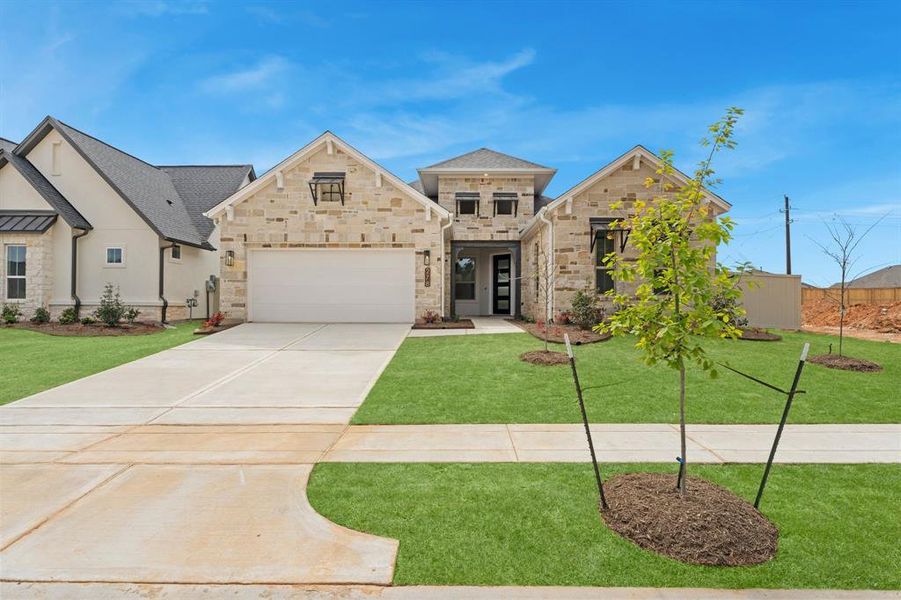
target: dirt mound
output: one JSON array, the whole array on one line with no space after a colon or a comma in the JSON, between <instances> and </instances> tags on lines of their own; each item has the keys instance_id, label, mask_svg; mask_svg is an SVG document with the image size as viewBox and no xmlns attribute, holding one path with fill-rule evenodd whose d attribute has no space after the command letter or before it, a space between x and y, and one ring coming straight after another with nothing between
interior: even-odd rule
<instances>
[{"instance_id":1,"label":"dirt mound","mask_svg":"<svg viewBox=\"0 0 901 600\"><path fill-rule=\"evenodd\" d=\"M809 362L822 365L829 368L862 372L877 372L883 370L880 365L871 361L833 354L826 354L809 357Z\"/></svg>"},{"instance_id":2,"label":"dirt mound","mask_svg":"<svg viewBox=\"0 0 901 600\"><path fill-rule=\"evenodd\" d=\"M567 364L569 360L567 355L559 352L539 350L537 351L531 351L523 353L520 357L520 359L531 364L542 365L556 365Z\"/></svg>"},{"instance_id":3,"label":"dirt mound","mask_svg":"<svg viewBox=\"0 0 901 600\"><path fill-rule=\"evenodd\" d=\"M901 301L884 305L872 305L858 304L847 307L845 318L845 326L851 328L862 329L886 333L894 333L901 332ZM818 327L822 326L837 327L839 323L839 307L837 302L829 299L821 299L802 304L802 322L804 326Z\"/></svg>"},{"instance_id":4,"label":"dirt mound","mask_svg":"<svg viewBox=\"0 0 901 600\"><path fill-rule=\"evenodd\" d=\"M763 329L757 328L751 328L747 329L744 329L738 339L753 341L779 341L783 338L776 334L770 333Z\"/></svg>"},{"instance_id":5,"label":"dirt mound","mask_svg":"<svg viewBox=\"0 0 901 600\"><path fill-rule=\"evenodd\" d=\"M678 494L675 475L655 473L631 473L614 477L605 484L605 494L610 508L601 513L606 524L616 532L641 547L690 564L725 566L737 566L763 563L773 558L777 551L778 531L774 524L747 502L730 491L705 480L689 476L686 496Z\"/></svg>"}]
</instances>

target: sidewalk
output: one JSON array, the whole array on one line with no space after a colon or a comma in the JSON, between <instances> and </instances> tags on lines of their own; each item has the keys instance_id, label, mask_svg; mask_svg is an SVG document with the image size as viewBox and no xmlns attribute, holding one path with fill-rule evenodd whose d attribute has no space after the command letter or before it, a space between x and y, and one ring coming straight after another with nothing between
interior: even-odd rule
<instances>
[{"instance_id":1,"label":"sidewalk","mask_svg":"<svg viewBox=\"0 0 901 600\"><path fill-rule=\"evenodd\" d=\"M327 462L577 462L590 460L584 428L581 424L486 424L482 425L382 425L349 427L321 460ZM901 463L901 425L831 425L786 425L775 461L781 463ZM698 463L766 463L776 430L776 425L688 425L688 460ZM598 459L603 462L671 462L676 460L679 447L679 427L671 424L594 424L591 428Z\"/></svg>"}]
</instances>

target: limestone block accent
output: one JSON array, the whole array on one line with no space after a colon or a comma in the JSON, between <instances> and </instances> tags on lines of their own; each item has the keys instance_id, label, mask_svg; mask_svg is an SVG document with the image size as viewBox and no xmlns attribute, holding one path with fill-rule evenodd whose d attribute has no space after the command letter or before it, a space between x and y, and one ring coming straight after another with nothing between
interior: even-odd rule
<instances>
[{"instance_id":1,"label":"limestone block accent","mask_svg":"<svg viewBox=\"0 0 901 600\"><path fill-rule=\"evenodd\" d=\"M38 307L48 305L51 299L53 284L53 240L52 236L53 226L44 233L6 233L0 234L0 287L0 302L16 303L20 305L23 320L31 318ZM6 258L6 248L10 245L26 245L26 296L24 300L11 300L6 298L7 290L7 274L8 264Z\"/></svg>"},{"instance_id":2,"label":"limestone block accent","mask_svg":"<svg viewBox=\"0 0 901 600\"><path fill-rule=\"evenodd\" d=\"M454 215L453 238L459 240L519 240L519 230L534 216L534 178L529 176L517 177L492 177L488 178L453 176L439 176L439 204ZM494 215L493 192L515 192L519 199L516 215ZM478 192L480 196L479 215L457 215L456 192Z\"/></svg>"},{"instance_id":3,"label":"limestone block accent","mask_svg":"<svg viewBox=\"0 0 901 600\"><path fill-rule=\"evenodd\" d=\"M279 190L274 179L252 196L234 206L232 220L225 213L216 219L221 228L220 246L221 278L220 308L229 319L246 319L247 288L247 254L252 249L305 248L414 248L416 252L416 288L415 309L418 317L428 310L441 311L440 285L441 259L441 220L435 215L427 221L425 207L394 187L384 178L377 178L374 172L336 147L331 155L324 148L284 173L284 188ZM315 206L308 184L314 172L342 172L346 173L344 205L337 201L321 201ZM424 250L431 251L431 276L426 287ZM227 251L234 251L234 265L225 264Z\"/></svg>"}]
</instances>

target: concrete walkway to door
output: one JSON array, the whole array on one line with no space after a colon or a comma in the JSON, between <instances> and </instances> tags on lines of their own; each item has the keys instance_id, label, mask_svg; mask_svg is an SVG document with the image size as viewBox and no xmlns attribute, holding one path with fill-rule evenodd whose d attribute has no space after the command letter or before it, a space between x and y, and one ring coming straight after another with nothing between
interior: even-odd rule
<instances>
[{"instance_id":1,"label":"concrete walkway to door","mask_svg":"<svg viewBox=\"0 0 901 600\"><path fill-rule=\"evenodd\" d=\"M350 418L409 331L407 324L246 324L35 395L0 408L0 481L3 515L0 525L0 580L13 581L193 583L390 584L398 542L345 529L319 516L306 501L305 486L312 467L340 436Z\"/></svg>"}]
</instances>

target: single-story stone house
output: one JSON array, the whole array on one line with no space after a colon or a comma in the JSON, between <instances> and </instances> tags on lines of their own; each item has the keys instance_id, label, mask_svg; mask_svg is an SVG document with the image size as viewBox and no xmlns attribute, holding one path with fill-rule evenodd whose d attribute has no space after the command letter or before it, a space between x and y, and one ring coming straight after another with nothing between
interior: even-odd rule
<instances>
[{"instance_id":1,"label":"single-story stone house","mask_svg":"<svg viewBox=\"0 0 901 600\"><path fill-rule=\"evenodd\" d=\"M552 316L569 309L575 291L588 288L602 294L614 284L599 259L607 251L630 253L627 231L610 231L609 224L620 216L609 209L612 202L652 197L644 182L655 177L660 158L638 145L555 199L543 194L557 170L484 148L418 170L419 178L407 184L334 134L326 132L206 212L220 230L221 308L229 318L253 321L413 322L430 314L445 316L508 315L544 318L545 306L538 264L551 265L555 274L551 293ZM713 214L721 214L731 207L725 200L708 191ZM685 182L685 176L677 172L674 183Z\"/></svg>"},{"instance_id":2,"label":"single-story stone house","mask_svg":"<svg viewBox=\"0 0 901 600\"><path fill-rule=\"evenodd\" d=\"M55 319L66 308L73 307L84 316L96 307L107 283L118 287L123 302L141 309L144 320L163 320L202 316L216 310L216 288L207 293L207 283L219 276L218 227L202 214L256 178L252 165L156 166L145 162L48 115L21 143L0 138L0 250L2 254L0 303L18 303L26 319L40 306L48 308Z\"/></svg>"}]
</instances>

